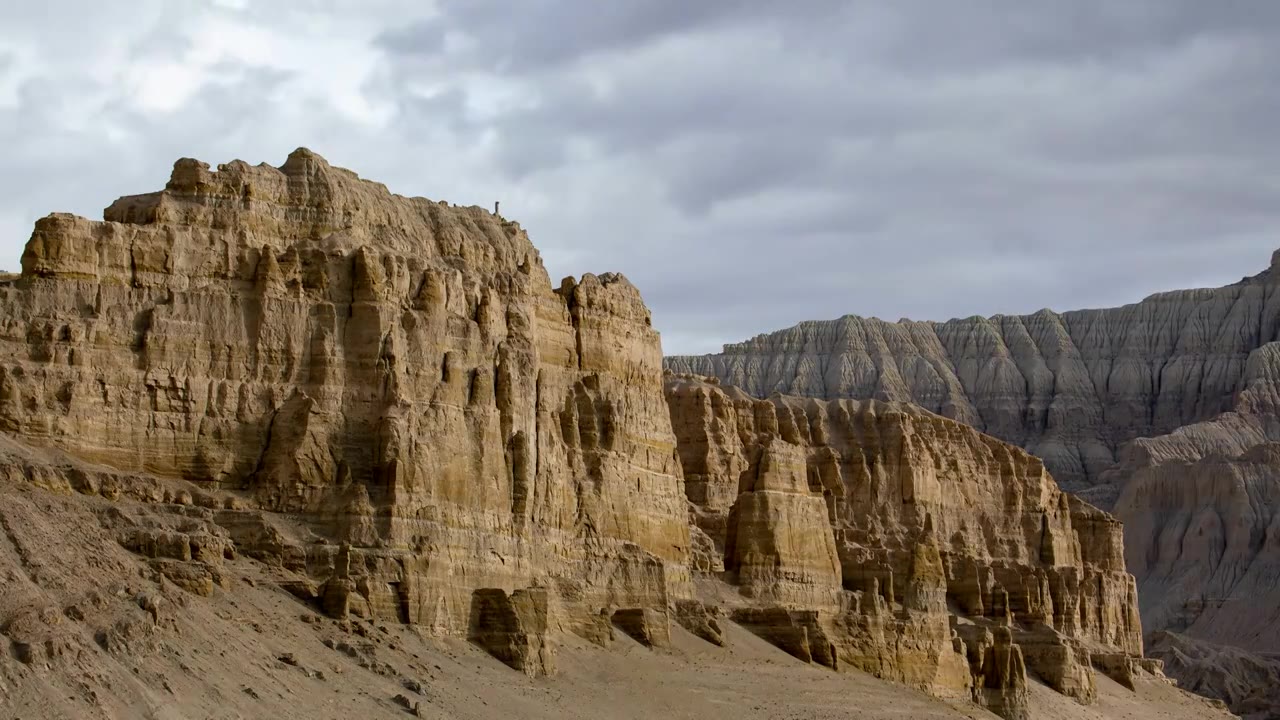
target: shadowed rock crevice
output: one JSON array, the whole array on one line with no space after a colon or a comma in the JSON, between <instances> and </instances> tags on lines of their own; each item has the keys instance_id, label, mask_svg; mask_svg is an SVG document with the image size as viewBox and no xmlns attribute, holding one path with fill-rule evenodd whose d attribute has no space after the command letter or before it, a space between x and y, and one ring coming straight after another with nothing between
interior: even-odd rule
<instances>
[{"instance_id":1,"label":"shadowed rock crevice","mask_svg":"<svg viewBox=\"0 0 1280 720\"><path fill-rule=\"evenodd\" d=\"M543 589L526 589L518 590L509 595L501 589L486 588L476 590L473 594L468 638L499 660L531 677L555 675L554 653L548 636L549 630L548 592Z\"/></svg>"}]
</instances>

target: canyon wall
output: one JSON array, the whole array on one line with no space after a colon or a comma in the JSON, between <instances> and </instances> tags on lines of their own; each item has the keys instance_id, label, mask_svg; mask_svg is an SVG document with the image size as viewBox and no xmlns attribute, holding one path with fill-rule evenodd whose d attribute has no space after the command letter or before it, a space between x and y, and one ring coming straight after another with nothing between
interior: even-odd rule
<instances>
[{"instance_id":1,"label":"canyon wall","mask_svg":"<svg viewBox=\"0 0 1280 720\"><path fill-rule=\"evenodd\" d=\"M1126 520L1127 566L1140 578L1142 615L1148 628L1161 631L1151 636L1152 655L1164 660L1183 686L1224 701L1241 715L1266 717L1280 709L1280 693L1269 679L1277 673L1280 643L1280 517L1280 434L1276 427L1280 414L1280 344L1270 343L1251 354L1243 388L1233 410L1208 421L1191 424L1164 435L1136 440L1123 449L1118 463L1104 474L1105 487L1116 493L1115 512Z\"/></svg>"},{"instance_id":2,"label":"canyon wall","mask_svg":"<svg viewBox=\"0 0 1280 720\"><path fill-rule=\"evenodd\" d=\"M1039 456L1064 487L1113 512L1124 523L1126 566L1137 578L1144 628L1166 640L1155 646L1184 682L1249 712L1247 679L1199 670L1175 648L1226 645L1225 653L1254 652L1253 665L1265 665L1280 648L1276 579L1280 573L1280 387L1280 276L1277 252L1269 269L1225 288L1163 292L1122 308L931 322L886 322L849 316L830 322L809 322L732 345L715 355L666 358L667 369L707 374L759 394L782 392L825 398L870 398L914 403L1017 444Z\"/></svg>"},{"instance_id":3,"label":"canyon wall","mask_svg":"<svg viewBox=\"0 0 1280 720\"><path fill-rule=\"evenodd\" d=\"M1057 313L1047 310L1024 316L974 317L943 322L887 321L849 315L836 320L807 322L725 347L720 354L666 358L669 370L716 377L762 398L773 392L830 399L849 398L910 402L1023 447L1041 458L1064 487L1075 491L1096 483L1126 442L1208 419L1232 408L1235 395L1243 388L1250 353L1280 338L1280 275L1274 267L1223 288L1166 292L1120 308Z\"/></svg>"}]
</instances>

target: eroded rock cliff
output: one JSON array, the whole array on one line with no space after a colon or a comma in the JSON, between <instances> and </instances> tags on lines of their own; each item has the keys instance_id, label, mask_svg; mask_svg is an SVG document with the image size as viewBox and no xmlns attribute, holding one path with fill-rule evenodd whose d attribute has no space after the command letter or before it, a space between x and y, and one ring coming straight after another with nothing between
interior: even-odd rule
<instances>
[{"instance_id":1,"label":"eroded rock cliff","mask_svg":"<svg viewBox=\"0 0 1280 720\"><path fill-rule=\"evenodd\" d=\"M733 617L808 659L817 636L825 658L936 692L966 693L1011 718L1025 705L1027 668L1061 692L1088 703L1094 696L1093 664L1117 674L1139 672L1142 638L1134 579L1125 571L1121 526L1114 518L1061 491L1038 458L963 424L903 403L786 397L753 398L741 390L687 375L668 375L667 395L686 479L695 531L693 567L701 578L721 574L755 605L771 605L774 614L741 609Z\"/></svg>"},{"instance_id":2,"label":"eroded rock cliff","mask_svg":"<svg viewBox=\"0 0 1280 720\"><path fill-rule=\"evenodd\" d=\"M1276 253L1269 268L1228 287L1160 293L1139 303L1115 309L954 320L945 323L887 322L850 316L829 322L810 322L727 347L718 355L667 358L667 368L709 374L759 393L782 391L828 398L870 398L911 401L1022 446L1040 457L1066 488L1113 512L1124 523L1127 567L1137 578L1145 629L1185 633L1187 643L1222 643L1256 653L1280 652L1280 621L1271 610L1280 602L1274 582L1280 574L1280 444L1280 252ZM1196 671L1197 664L1179 661L1171 673L1217 697L1244 703L1240 677ZM1271 662L1259 655L1254 664Z\"/></svg>"},{"instance_id":3,"label":"eroded rock cliff","mask_svg":"<svg viewBox=\"0 0 1280 720\"><path fill-rule=\"evenodd\" d=\"M1023 447L1043 459L1055 477L1070 491L1093 485L1127 441L1168 432L1232 409L1235 395L1244 387L1250 353L1280 337L1280 272L1276 271L1277 254L1270 269L1223 288L1162 293L1120 308L1057 313L1047 310L1024 316L973 317L942 322L886 321L849 315L836 320L806 323L727 346L717 355L668 357L665 366L674 371L717 377L760 397L775 392L829 399L850 398L910 402Z\"/></svg>"},{"instance_id":4,"label":"eroded rock cliff","mask_svg":"<svg viewBox=\"0 0 1280 720\"><path fill-rule=\"evenodd\" d=\"M1280 659L1248 652L1232 646L1215 644L1174 633L1164 631L1153 634L1151 652L1162 659L1166 667L1180 679L1181 686L1194 692L1222 701L1241 716L1249 720L1258 720L1280 716Z\"/></svg>"},{"instance_id":5,"label":"eroded rock cliff","mask_svg":"<svg viewBox=\"0 0 1280 720\"><path fill-rule=\"evenodd\" d=\"M659 339L637 290L620 275L584 276L553 289L536 251L518 226L483 210L397 196L300 148L279 168L235 162L212 169L196 160L179 160L164 191L117 200L102 223L58 214L40 220L23 256L23 276L0 287L0 428L33 445L57 447L87 461L242 492L252 508L303 517L311 539L274 539L252 516L229 524L243 551L281 564L303 577L298 591L344 613L418 623L457 635L472 631L473 604L500 605L477 589L548 588L565 624L589 629L603 607L666 606L670 595L688 593L688 536L680 471L662 393Z\"/></svg>"}]
</instances>

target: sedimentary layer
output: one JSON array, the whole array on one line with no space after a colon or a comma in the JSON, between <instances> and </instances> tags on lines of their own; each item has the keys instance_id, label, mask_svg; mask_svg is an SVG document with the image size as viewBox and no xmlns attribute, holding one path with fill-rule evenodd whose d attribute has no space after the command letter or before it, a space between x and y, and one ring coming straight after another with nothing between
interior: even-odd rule
<instances>
[{"instance_id":1,"label":"sedimentary layer","mask_svg":"<svg viewBox=\"0 0 1280 720\"><path fill-rule=\"evenodd\" d=\"M720 354L667 357L668 369L716 377L760 397L775 392L828 399L849 398L910 402L1023 447L1043 459L1053 474L1069 490L1094 484L1125 443L1136 438L1163 434L1230 410L1247 377L1250 354L1280 337L1280 273L1275 270L1278 255L1264 272L1223 288L1166 292L1120 308L956 319L944 322L886 321L849 315L836 320L807 322L725 347Z\"/></svg>"},{"instance_id":2,"label":"sedimentary layer","mask_svg":"<svg viewBox=\"0 0 1280 720\"><path fill-rule=\"evenodd\" d=\"M312 580L315 597L330 606L374 617L415 622L459 634L468 633L477 589L547 586L579 622L605 606L665 605L669 594L688 593L688 537L679 467L662 394L659 339L637 290L620 275L587 275L554 288L521 227L484 210L397 196L300 148L279 168L235 162L213 168L191 159L179 160L164 191L119 199L100 222L54 214L39 221L23 256L21 277L0 287L0 428L33 445L59 448L90 462L242 492L252 508L303 517L315 540L293 544L245 539L245 551L275 558Z\"/></svg>"},{"instance_id":3,"label":"sedimentary layer","mask_svg":"<svg viewBox=\"0 0 1280 720\"><path fill-rule=\"evenodd\" d=\"M759 393L792 392L827 398L873 398L910 401L1020 445L1039 456L1064 486L1114 513L1124 523L1127 567L1137 577L1144 627L1150 632L1173 631L1192 644L1224 644L1256 653L1280 652L1280 618L1275 615L1280 533L1280 342L1276 342L1280 317L1278 251L1267 270L1225 288L1164 292L1123 308L929 322L888 322L851 316L828 322L811 322L728 346L717 355L667 358L666 367L709 374ZM1240 677L1196 671L1197 663L1181 662L1170 668L1174 676L1249 710Z\"/></svg>"},{"instance_id":4,"label":"sedimentary layer","mask_svg":"<svg viewBox=\"0 0 1280 720\"><path fill-rule=\"evenodd\" d=\"M809 613L769 618L744 611L742 620L767 627L807 627L807 637L820 636L835 661L937 692L967 692L1011 717L1024 702L1027 669L1054 688L1087 703L1095 694L1092 665L1120 674L1141 672L1142 638L1134 579L1125 571L1122 531L1117 520L1060 490L1038 458L961 423L904 403L771 396L766 401L694 376L669 375L667 394L691 505L695 574L721 574L751 600Z\"/></svg>"}]
</instances>

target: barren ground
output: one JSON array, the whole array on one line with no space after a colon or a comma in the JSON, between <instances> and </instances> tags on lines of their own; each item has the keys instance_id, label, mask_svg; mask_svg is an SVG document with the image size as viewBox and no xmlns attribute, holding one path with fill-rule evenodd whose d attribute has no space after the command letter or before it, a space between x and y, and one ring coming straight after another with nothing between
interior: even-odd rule
<instances>
[{"instance_id":1,"label":"barren ground","mask_svg":"<svg viewBox=\"0 0 1280 720\"><path fill-rule=\"evenodd\" d=\"M558 676L534 681L514 671L463 640L426 637L415 627L325 619L273 582L279 571L243 557L226 562L223 584L209 597L196 596L158 578L141 558L121 547L107 526L123 517L141 523L179 508L49 491L25 482L0 482L0 718L397 718L418 715L430 718L899 718L995 718L964 700L945 701L857 672L838 672L803 664L737 626L727 623L728 648L715 647L672 625L673 648L648 650L621 634L609 650L569 636L559 636ZM1192 718L1224 716L1208 702L1155 679L1144 679L1134 693L1099 675L1100 703L1086 708L1040 685L1033 688L1035 717L1068 720L1091 718Z\"/></svg>"}]
</instances>

